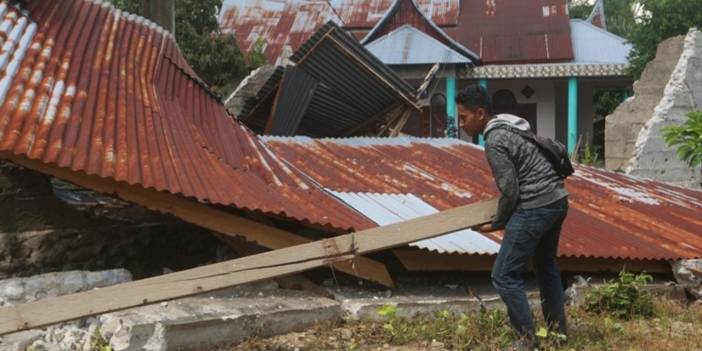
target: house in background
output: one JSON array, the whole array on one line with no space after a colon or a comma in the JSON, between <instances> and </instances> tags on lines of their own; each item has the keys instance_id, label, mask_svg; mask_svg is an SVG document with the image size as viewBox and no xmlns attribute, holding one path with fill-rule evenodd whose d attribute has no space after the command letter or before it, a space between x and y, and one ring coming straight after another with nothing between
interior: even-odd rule
<instances>
[{"instance_id":1,"label":"house in background","mask_svg":"<svg viewBox=\"0 0 702 351\"><path fill-rule=\"evenodd\" d=\"M625 72L631 47L624 39L604 30L606 20L599 0L589 20L570 20L566 0L529 0L515 1L493 0L335 0L328 1L272 0L225 0L220 15L220 24L224 32L233 33L243 51L253 49L259 40L265 40L264 52L270 63L282 63L318 28L328 20L334 21L349 32L371 52L412 85L418 86L434 63L441 63L435 82L422 102L423 111L412 116L404 128L403 133L420 136L455 136L455 93L463 87L476 82L485 86L492 96L498 112L517 114L527 119L538 134L562 140L572 151L581 135L587 143L593 136L593 92L598 89L630 89L633 80Z\"/></svg>"}]
</instances>

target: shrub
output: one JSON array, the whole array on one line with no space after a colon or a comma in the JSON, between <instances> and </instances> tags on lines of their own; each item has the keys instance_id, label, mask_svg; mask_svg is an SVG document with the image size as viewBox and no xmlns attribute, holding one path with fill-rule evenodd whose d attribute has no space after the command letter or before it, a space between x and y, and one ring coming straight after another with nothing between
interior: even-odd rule
<instances>
[{"instance_id":1,"label":"shrub","mask_svg":"<svg viewBox=\"0 0 702 351\"><path fill-rule=\"evenodd\" d=\"M616 318L628 320L637 317L651 317L654 313L654 306L652 296L649 292L644 289L647 284L653 280L652 276L644 273L638 275L624 270L619 273L619 278L615 281L608 282L602 286L594 288L586 294L585 301L585 309L590 312L601 314L609 314Z\"/></svg>"}]
</instances>

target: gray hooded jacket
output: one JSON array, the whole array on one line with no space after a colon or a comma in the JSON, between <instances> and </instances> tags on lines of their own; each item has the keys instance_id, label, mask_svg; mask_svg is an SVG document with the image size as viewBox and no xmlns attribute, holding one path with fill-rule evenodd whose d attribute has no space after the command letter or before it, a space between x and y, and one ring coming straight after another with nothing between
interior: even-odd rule
<instances>
[{"instance_id":1,"label":"gray hooded jacket","mask_svg":"<svg viewBox=\"0 0 702 351\"><path fill-rule=\"evenodd\" d=\"M508 114L499 114L489 121L484 132L486 136L485 145L485 152L496 182L502 196L499 201L497 214L492 224L495 229L504 228L516 208L537 208L550 204L567 196L561 177L557 174L550 162L534 143L505 128L499 128L500 125L507 125L525 131L530 131L529 122L519 117Z\"/></svg>"}]
</instances>

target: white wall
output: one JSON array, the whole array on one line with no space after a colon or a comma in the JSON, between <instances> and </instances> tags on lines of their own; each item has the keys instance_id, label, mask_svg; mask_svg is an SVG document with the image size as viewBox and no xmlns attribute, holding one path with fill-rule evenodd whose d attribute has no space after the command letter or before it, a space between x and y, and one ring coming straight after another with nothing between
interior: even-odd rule
<instances>
[{"instance_id":1,"label":"white wall","mask_svg":"<svg viewBox=\"0 0 702 351\"><path fill-rule=\"evenodd\" d=\"M537 103L537 134L555 139L556 133L556 127L555 96L553 84L551 80L490 80L488 83L488 90L491 96L500 89L509 89L515 96L519 104L526 104ZM521 92L528 84L535 92L530 98L526 98ZM465 86L465 83L461 82L460 86Z\"/></svg>"}]
</instances>

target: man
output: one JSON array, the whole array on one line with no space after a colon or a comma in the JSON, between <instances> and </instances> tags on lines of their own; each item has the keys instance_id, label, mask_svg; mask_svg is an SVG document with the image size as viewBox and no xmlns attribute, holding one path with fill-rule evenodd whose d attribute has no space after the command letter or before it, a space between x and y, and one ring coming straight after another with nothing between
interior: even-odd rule
<instances>
[{"instance_id":1,"label":"man","mask_svg":"<svg viewBox=\"0 0 702 351\"><path fill-rule=\"evenodd\" d=\"M564 188L563 181L550 162L535 143L518 134L517 130L531 133L529 124L525 119L509 114L493 115L491 100L484 88L474 85L466 88L459 93L456 99L461 128L469 135L484 134L486 156L501 195L496 216L491 224L487 224L476 229L484 232L505 229L503 240L492 271L492 282L507 307L511 324L524 346L531 347L535 345L535 326L525 291L522 274L529 260L532 256L537 275L544 316L549 327L565 335L566 329L562 284L556 258L561 226L567 214L568 206L568 195Z\"/></svg>"}]
</instances>

